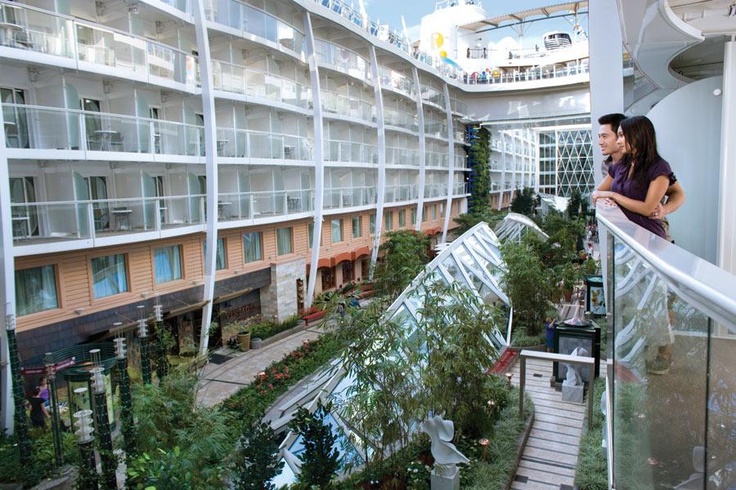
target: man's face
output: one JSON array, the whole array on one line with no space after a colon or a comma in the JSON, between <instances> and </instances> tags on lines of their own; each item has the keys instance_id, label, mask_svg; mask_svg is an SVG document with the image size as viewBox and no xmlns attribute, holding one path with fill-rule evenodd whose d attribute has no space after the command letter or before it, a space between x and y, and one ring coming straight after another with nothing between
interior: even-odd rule
<instances>
[{"instance_id":1,"label":"man's face","mask_svg":"<svg viewBox=\"0 0 736 490\"><path fill-rule=\"evenodd\" d=\"M609 156L618 152L619 148L617 134L612 129L610 124L605 124L600 126L598 136L598 141L601 151L604 156Z\"/></svg>"}]
</instances>

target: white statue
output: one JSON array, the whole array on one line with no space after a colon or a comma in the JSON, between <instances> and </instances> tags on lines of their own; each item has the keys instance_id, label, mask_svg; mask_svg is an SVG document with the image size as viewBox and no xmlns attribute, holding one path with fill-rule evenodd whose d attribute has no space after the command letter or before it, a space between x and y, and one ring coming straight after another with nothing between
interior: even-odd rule
<instances>
[{"instance_id":1,"label":"white statue","mask_svg":"<svg viewBox=\"0 0 736 490\"><path fill-rule=\"evenodd\" d=\"M431 488L434 490L443 489L455 489L459 488L459 472L455 464L463 463L466 464L470 462L463 454L458 451L452 442L454 431L454 425L452 421L448 420L444 420L439 416L434 416L425 422L422 426L421 430L429 435L431 439L431 452L435 460L435 467L431 476Z\"/></svg>"}]
</instances>

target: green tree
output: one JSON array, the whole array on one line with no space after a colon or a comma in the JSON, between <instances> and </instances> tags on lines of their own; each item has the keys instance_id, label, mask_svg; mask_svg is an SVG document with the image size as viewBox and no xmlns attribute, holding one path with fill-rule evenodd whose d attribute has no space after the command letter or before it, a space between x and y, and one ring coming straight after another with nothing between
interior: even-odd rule
<instances>
[{"instance_id":1,"label":"green tree","mask_svg":"<svg viewBox=\"0 0 736 490\"><path fill-rule=\"evenodd\" d=\"M308 488L315 486L321 489L328 488L340 465L338 449L335 447L336 439L326 419L332 408L331 403L323 404L320 400L314 413L310 413L306 408L302 407L297 410L291 425L292 429L303 438L304 451L300 458L302 462L301 471L298 477L298 482Z\"/></svg>"},{"instance_id":2,"label":"green tree","mask_svg":"<svg viewBox=\"0 0 736 490\"><path fill-rule=\"evenodd\" d=\"M569 198L567 210L567 215L569 219L574 219L580 216L583 202L582 195L578 189L573 189Z\"/></svg>"},{"instance_id":3,"label":"green tree","mask_svg":"<svg viewBox=\"0 0 736 490\"><path fill-rule=\"evenodd\" d=\"M259 422L245 429L241 437L235 457L234 478L234 488L241 490L272 490L276 487L270 482L283 468L284 462L279 460L278 452L281 439L275 433L269 424L265 422ZM263 419L262 414L258 418Z\"/></svg>"},{"instance_id":4,"label":"green tree","mask_svg":"<svg viewBox=\"0 0 736 490\"><path fill-rule=\"evenodd\" d=\"M454 421L457 433L472 438L480 437L490 428L493 414L487 403L491 398L493 381L485 372L498 355L496 347L489 341L494 325L498 324L499 313L484 303L472 292L455 283L447 284L441 281L426 285L423 304L417 310L422 319L418 323L414 348L421 352L427 352L422 364L418 395L427 412L417 414L422 421L432 413L442 414L444 418Z\"/></svg>"},{"instance_id":5,"label":"green tree","mask_svg":"<svg viewBox=\"0 0 736 490\"><path fill-rule=\"evenodd\" d=\"M525 187L520 190L517 189L516 195L512 201L511 206L511 211L529 216L533 214L537 202L535 198L533 189L529 187Z\"/></svg>"},{"instance_id":6,"label":"green tree","mask_svg":"<svg viewBox=\"0 0 736 490\"><path fill-rule=\"evenodd\" d=\"M414 279L429 261L430 238L423 233L411 230L400 230L386 233L387 241L382 244L380 248L383 259L377 264L374 276L375 289L381 294L396 297Z\"/></svg>"},{"instance_id":7,"label":"green tree","mask_svg":"<svg viewBox=\"0 0 736 490\"><path fill-rule=\"evenodd\" d=\"M538 254L539 246L539 241L533 234L528 234L518 243L508 242L501 247L502 254L506 267L502 282L505 291L510 300L514 316L514 330L519 326L524 327L530 336L538 335L541 331L545 315L549 306L549 299L556 286L554 278L549 269L547 264L543 262Z\"/></svg>"},{"instance_id":8,"label":"green tree","mask_svg":"<svg viewBox=\"0 0 736 490\"><path fill-rule=\"evenodd\" d=\"M198 380L194 373L182 370L173 370L157 384L139 385L134 392L134 413L137 424L136 438L140 457L128 468L129 484L130 488L144 488L148 485L154 485L160 489L170 488L185 489L222 489L227 455L231 453L237 437L231 427L234 421L218 408L206 408L196 403L196 388Z\"/></svg>"}]
</instances>

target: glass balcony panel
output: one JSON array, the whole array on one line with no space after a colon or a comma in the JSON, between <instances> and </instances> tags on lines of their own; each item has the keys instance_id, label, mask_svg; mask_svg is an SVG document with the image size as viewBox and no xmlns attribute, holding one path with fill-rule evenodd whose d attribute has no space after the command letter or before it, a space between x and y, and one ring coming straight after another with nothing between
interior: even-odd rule
<instances>
[{"instance_id":1,"label":"glass balcony panel","mask_svg":"<svg viewBox=\"0 0 736 490\"><path fill-rule=\"evenodd\" d=\"M709 452L732 461L734 455L730 429L725 431L717 425L728 419L728 428L734 427L733 380L732 368L718 364L726 358L712 354L728 352L733 340L714 343L711 348L712 364L710 384L708 370L709 334L713 321L679 295L625 244L614 240L613 247L615 254L613 262L615 292L613 346L617 380L613 398L614 450L614 471L619 488L642 488L673 487L688 479L695 470L694 464L703 468L707 410L710 429L708 438ZM670 371L670 364L661 360L671 355L675 367ZM723 469L725 461L709 463Z\"/></svg>"}]
</instances>

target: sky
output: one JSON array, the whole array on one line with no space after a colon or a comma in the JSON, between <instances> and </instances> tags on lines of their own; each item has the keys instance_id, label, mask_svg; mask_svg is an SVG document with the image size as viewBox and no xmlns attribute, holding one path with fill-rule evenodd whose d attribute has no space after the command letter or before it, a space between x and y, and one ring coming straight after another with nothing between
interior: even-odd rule
<instances>
[{"instance_id":1,"label":"sky","mask_svg":"<svg viewBox=\"0 0 736 490\"><path fill-rule=\"evenodd\" d=\"M382 24L388 23L391 28L398 31L402 30L401 16L403 15L411 37L418 36L418 27L423 16L432 13L435 8L435 0L363 0L367 12L371 20L378 21ZM482 5L490 17L546 6L563 3L567 0L483 0ZM359 0L342 0L348 4L352 1L357 9ZM551 26L548 22L548 27L544 30L549 32ZM562 24L563 27L570 24Z\"/></svg>"}]
</instances>

